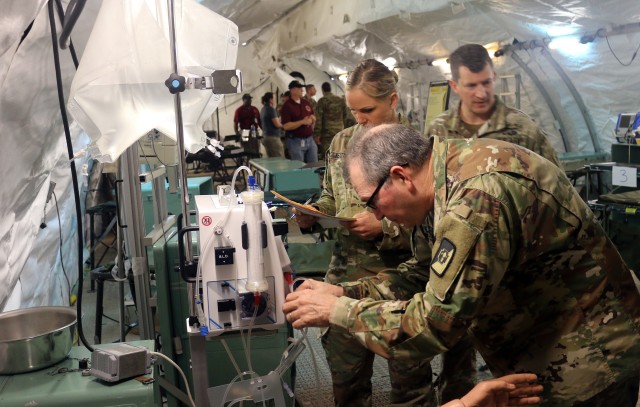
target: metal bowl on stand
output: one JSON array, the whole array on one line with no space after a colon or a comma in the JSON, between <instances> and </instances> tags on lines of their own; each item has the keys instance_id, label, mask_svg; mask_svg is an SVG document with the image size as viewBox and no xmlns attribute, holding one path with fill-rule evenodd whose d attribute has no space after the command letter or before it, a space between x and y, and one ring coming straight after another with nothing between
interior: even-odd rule
<instances>
[{"instance_id":1,"label":"metal bowl on stand","mask_svg":"<svg viewBox=\"0 0 640 407\"><path fill-rule=\"evenodd\" d=\"M35 307L0 313L0 375L22 373L40 369L53 365L67 357L72 347L77 319L75 308L53 307Z\"/></svg>"}]
</instances>

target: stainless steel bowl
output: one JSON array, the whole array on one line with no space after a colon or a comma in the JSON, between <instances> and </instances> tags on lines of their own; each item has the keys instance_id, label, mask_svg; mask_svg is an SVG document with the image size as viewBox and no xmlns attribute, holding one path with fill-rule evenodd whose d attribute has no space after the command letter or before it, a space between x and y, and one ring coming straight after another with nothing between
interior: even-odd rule
<instances>
[{"instance_id":1,"label":"stainless steel bowl","mask_svg":"<svg viewBox=\"0 0 640 407\"><path fill-rule=\"evenodd\" d=\"M75 309L66 307L36 307L0 313L0 374L2 375L28 372L50 366L66 358L71 349L74 337L77 318Z\"/></svg>"}]
</instances>

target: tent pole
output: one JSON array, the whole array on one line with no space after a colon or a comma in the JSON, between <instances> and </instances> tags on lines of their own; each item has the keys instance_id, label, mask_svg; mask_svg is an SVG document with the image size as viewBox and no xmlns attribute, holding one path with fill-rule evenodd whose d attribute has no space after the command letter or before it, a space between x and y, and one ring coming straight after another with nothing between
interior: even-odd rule
<instances>
[{"instance_id":1,"label":"tent pole","mask_svg":"<svg viewBox=\"0 0 640 407\"><path fill-rule=\"evenodd\" d=\"M555 104L543 84L535 74L524 62L513 49L510 55L516 63L520 66L522 70L526 72L532 80L545 100L555 120L558 124L559 130L565 151L570 153L571 148L566 139L565 132L565 126L562 118Z\"/></svg>"}]
</instances>

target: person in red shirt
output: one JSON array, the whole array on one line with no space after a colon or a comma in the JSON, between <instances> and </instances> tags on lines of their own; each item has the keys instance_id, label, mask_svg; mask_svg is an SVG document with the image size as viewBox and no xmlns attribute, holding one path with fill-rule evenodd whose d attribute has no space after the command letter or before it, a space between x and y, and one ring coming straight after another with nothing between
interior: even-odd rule
<instances>
[{"instance_id":1,"label":"person in red shirt","mask_svg":"<svg viewBox=\"0 0 640 407\"><path fill-rule=\"evenodd\" d=\"M258 109L251 105L252 97L250 94L243 94L242 99L243 103L240 107L236 109L234 116L234 127L236 135L240 135L242 130L250 130L252 125L254 125L256 130L261 127L260 113Z\"/></svg>"},{"instance_id":2,"label":"person in red shirt","mask_svg":"<svg viewBox=\"0 0 640 407\"><path fill-rule=\"evenodd\" d=\"M298 80L294 80L289 83L290 99L281 107L281 122L285 131L285 143L291 159L302 161L306 163L315 163L318 161L317 152L317 146L313 137L313 127L316 120L312 106L306 99L302 98L302 90L304 86Z\"/></svg>"}]
</instances>

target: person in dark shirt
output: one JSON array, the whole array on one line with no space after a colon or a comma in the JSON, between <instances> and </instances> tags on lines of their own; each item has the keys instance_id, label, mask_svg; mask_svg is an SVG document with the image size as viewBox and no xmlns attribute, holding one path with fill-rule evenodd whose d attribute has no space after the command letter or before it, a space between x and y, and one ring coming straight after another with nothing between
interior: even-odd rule
<instances>
[{"instance_id":1,"label":"person in dark shirt","mask_svg":"<svg viewBox=\"0 0 640 407\"><path fill-rule=\"evenodd\" d=\"M260 121L260 113L257 108L251 105L252 97L250 94L244 94L242 97L243 104L236 109L234 116L234 129L236 134L239 136L242 130L250 130L252 125L254 125L256 130L262 127Z\"/></svg>"},{"instance_id":2,"label":"person in dark shirt","mask_svg":"<svg viewBox=\"0 0 640 407\"><path fill-rule=\"evenodd\" d=\"M263 106L261 110L261 118L264 137L262 141L266 149L268 157L284 157L284 147L280 137L280 133L279 129L283 127L274 107L274 94L271 92L266 92L262 98Z\"/></svg>"},{"instance_id":3,"label":"person in dark shirt","mask_svg":"<svg viewBox=\"0 0 640 407\"><path fill-rule=\"evenodd\" d=\"M317 146L313 137L314 132L313 127L316 121L313 109L310 103L302 97L302 90L304 86L298 80L294 80L289 83L290 99L282 106L281 113L281 121L286 132L285 144L292 160L304 161L306 163L315 163L318 161L317 152Z\"/></svg>"}]
</instances>

